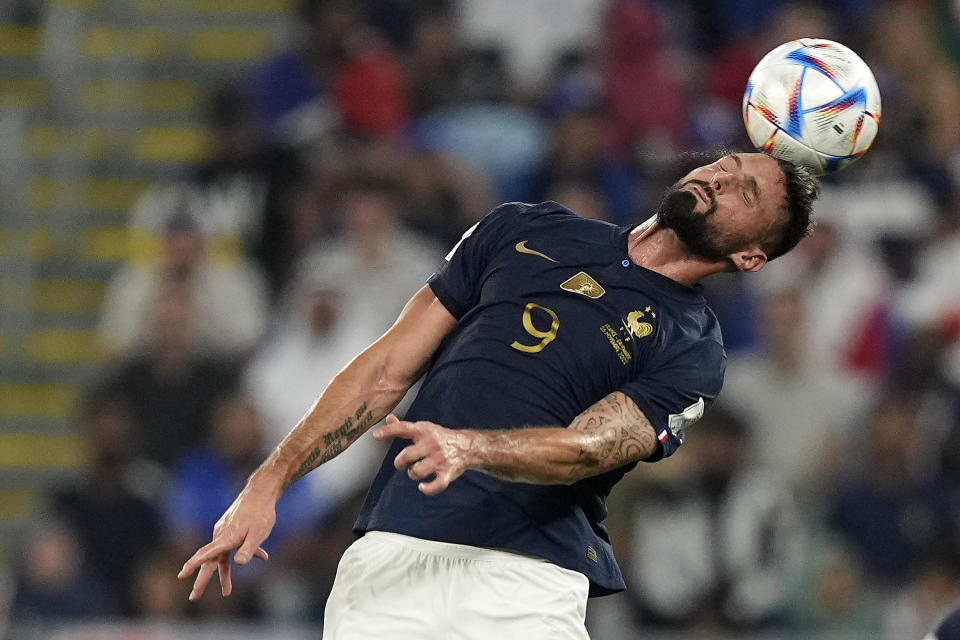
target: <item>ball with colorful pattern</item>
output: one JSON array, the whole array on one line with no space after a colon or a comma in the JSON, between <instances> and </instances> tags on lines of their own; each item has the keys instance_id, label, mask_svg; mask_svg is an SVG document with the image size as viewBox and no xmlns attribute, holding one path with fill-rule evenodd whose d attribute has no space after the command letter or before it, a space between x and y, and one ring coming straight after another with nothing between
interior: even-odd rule
<instances>
[{"instance_id":1,"label":"ball with colorful pattern","mask_svg":"<svg viewBox=\"0 0 960 640\"><path fill-rule=\"evenodd\" d=\"M751 73L743 99L743 116L748 136L758 149L771 155L804 165L818 175L838 171L861 157L869 149L877 134L881 116L881 101L877 83L868 65L852 50L839 43L823 39L804 38L785 43L764 56Z\"/></svg>"}]
</instances>

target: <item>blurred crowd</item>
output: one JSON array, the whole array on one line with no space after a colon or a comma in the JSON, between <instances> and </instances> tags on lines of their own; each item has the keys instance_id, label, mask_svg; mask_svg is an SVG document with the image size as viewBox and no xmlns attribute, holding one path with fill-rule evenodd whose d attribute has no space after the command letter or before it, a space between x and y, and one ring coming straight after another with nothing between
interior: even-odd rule
<instances>
[{"instance_id":1,"label":"blurred crowd","mask_svg":"<svg viewBox=\"0 0 960 640\"><path fill-rule=\"evenodd\" d=\"M317 623L362 495L383 453L368 437L291 488L278 505L278 525L266 545L272 559L236 571L234 596L224 600L215 588L194 604L176 573L230 503L249 473L295 423L341 367L384 331L466 228L498 202L557 200L582 215L628 225L649 217L666 187L717 148L749 149L739 110L750 69L768 49L796 37L828 37L856 49L874 70L884 99L881 130L873 149L850 169L825 179L815 235L756 276L723 275L704 284L723 328L730 363L721 401L691 432L677 456L631 473L611 496L611 534L630 587L628 594L593 603L590 624L598 640L663 629L710 634L784 630L867 638L920 639L960 594L960 111L960 14L955 3L929 0L801 2L769 0L482 0L306 0L298 7L296 37L241 82L223 84L208 107L216 142L208 159L176 179L158 180L129 214L131 232L161 238L158 254L119 267L109 285L99 329L111 361L88 394L80 425L91 461L80 484L53 492L43 519L25 537L18 557L15 619L112 616L155 620L242 619Z\"/></svg>"}]
</instances>

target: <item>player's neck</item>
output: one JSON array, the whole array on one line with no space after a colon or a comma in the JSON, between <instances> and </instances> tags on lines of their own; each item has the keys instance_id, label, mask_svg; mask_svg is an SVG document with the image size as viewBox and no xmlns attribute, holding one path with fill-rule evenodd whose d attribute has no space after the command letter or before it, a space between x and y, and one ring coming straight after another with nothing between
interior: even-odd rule
<instances>
[{"instance_id":1,"label":"player's neck","mask_svg":"<svg viewBox=\"0 0 960 640\"><path fill-rule=\"evenodd\" d=\"M687 247L683 244L672 230L660 227L655 216L637 226L631 233L628 242L628 255L633 263L649 269L687 286L693 286L705 277L728 269L729 263L725 260L714 261L692 255Z\"/></svg>"}]
</instances>

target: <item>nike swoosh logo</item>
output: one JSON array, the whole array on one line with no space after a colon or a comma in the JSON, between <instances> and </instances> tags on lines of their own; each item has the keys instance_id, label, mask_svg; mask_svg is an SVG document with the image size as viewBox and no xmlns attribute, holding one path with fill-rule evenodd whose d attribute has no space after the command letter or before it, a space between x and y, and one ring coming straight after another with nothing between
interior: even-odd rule
<instances>
[{"instance_id":1,"label":"nike swoosh logo","mask_svg":"<svg viewBox=\"0 0 960 640\"><path fill-rule=\"evenodd\" d=\"M556 260L538 251L531 249L526 246L526 240L519 242L515 245L516 252L537 256L553 262L557 262Z\"/></svg>"}]
</instances>

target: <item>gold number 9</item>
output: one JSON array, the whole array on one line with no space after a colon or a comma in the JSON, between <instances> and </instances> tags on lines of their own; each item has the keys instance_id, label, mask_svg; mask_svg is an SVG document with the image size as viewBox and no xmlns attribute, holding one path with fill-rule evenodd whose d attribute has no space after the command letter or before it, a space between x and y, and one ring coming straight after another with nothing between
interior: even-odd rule
<instances>
[{"instance_id":1,"label":"gold number 9","mask_svg":"<svg viewBox=\"0 0 960 640\"><path fill-rule=\"evenodd\" d=\"M552 341L556 338L559 327L559 319L554 311L543 306L531 302L527 304L524 310L522 318L522 323L525 330L532 336L541 340L538 344L532 345L524 345L517 341L511 342L511 347L520 351L528 353L537 353L541 351ZM549 330L545 331L538 329L533 325L532 316L532 311L536 308L545 312L551 317L551 325Z\"/></svg>"}]
</instances>

